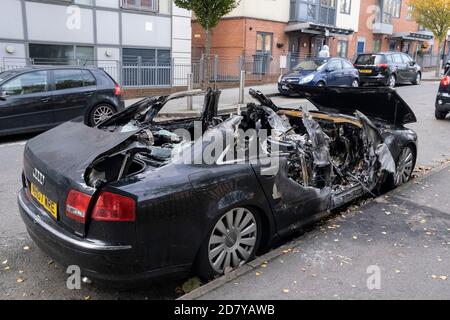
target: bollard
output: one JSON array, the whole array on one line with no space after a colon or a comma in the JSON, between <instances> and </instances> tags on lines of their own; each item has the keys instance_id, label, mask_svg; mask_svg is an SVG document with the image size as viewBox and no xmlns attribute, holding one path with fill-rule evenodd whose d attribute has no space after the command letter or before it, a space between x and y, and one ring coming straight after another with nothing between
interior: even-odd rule
<instances>
[{"instance_id":1,"label":"bollard","mask_svg":"<svg viewBox=\"0 0 450 320\"><path fill-rule=\"evenodd\" d=\"M245 96L245 74L246 74L245 70L241 70L240 75L240 80L239 95L238 110L238 114L240 114L241 108L244 104Z\"/></svg>"},{"instance_id":2,"label":"bollard","mask_svg":"<svg viewBox=\"0 0 450 320\"><path fill-rule=\"evenodd\" d=\"M193 78L193 73L188 73L187 76L187 90L189 91L194 89L193 87L194 83ZM192 111L193 109L193 98L192 96L188 96L187 99L187 109L188 111Z\"/></svg>"}]
</instances>

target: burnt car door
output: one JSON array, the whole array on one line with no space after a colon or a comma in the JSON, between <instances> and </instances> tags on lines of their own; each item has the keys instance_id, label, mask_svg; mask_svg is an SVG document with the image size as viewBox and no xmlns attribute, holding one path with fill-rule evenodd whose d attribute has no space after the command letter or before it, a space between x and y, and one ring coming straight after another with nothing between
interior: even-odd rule
<instances>
[{"instance_id":1,"label":"burnt car door","mask_svg":"<svg viewBox=\"0 0 450 320\"><path fill-rule=\"evenodd\" d=\"M34 71L19 75L3 84L0 90L2 97L0 101L0 133L7 132L11 133L16 132L32 130L44 129L52 126L54 122L53 109L54 106L49 85L49 76L48 71L43 70L39 71Z\"/></svg>"}]
</instances>

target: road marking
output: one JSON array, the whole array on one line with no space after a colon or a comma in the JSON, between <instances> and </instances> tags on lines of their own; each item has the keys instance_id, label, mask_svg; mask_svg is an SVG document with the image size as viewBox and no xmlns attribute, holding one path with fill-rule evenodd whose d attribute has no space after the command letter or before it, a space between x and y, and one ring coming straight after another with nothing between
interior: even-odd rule
<instances>
[{"instance_id":1,"label":"road marking","mask_svg":"<svg viewBox=\"0 0 450 320\"><path fill-rule=\"evenodd\" d=\"M4 147L17 146L21 146L26 144L26 141L19 141L21 142L8 143L4 144L0 144L0 148Z\"/></svg>"}]
</instances>

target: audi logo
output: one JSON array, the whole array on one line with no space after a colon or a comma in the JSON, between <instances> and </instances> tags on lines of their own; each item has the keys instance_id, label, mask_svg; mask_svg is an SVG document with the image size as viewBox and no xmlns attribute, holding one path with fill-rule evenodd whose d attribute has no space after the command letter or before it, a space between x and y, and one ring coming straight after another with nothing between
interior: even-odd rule
<instances>
[{"instance_id":1,"label":"audi logo","mask_svg":"<svg viewBox=\"0 0 450 320\"><path fill-rule=\"evenodd\" d=\"M43 186L45 183L45 177L38 169L34 168L33 173L33 177Z\"/></svg>"}]
</instances>

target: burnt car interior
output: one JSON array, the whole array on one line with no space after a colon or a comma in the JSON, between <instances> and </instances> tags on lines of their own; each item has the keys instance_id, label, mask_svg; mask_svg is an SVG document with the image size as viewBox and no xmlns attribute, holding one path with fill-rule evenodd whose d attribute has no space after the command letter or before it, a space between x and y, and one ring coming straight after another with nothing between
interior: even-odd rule
<instances>
[{"instance_id":1,"label":"burnt car interior","mask_svg":"<svg viewBox=\"0 0 450 320\"><path fill-rule=\"evenodd\" d=\"M250 103L241 115L218 116L218 106L220 90L211 90L206 91L202 115L198 118L162 121L154 122L155 117L168 101L182 97L202 94L201 90L176 94L166 97L156 97L144 99L116 116L100 124L97 129L109 131L136 131L135 135L109 152L98 157L87 169L85 179L89 186L96 187L111 181L118 181L150 169L155 169L170 163L174 155L185 146L185 139L174 131L181 128L187 130L191 135L189 142L194 138L194 129L195 121L201 121L203 133L229 121L235 130L243 130L254 129L258 132L263 129L268 131L267 147L269 151L277 147L278 153L269 156L287 156L287 177L303 188L311 188L319 190L327 190L332 199L331 209L361 196L366 193L373 194L384 178L384 170L395 174L395 163L376 126L361 113L356 112L354 116L327 113L319 111L309 111L304 107L300 107L296 110L278 108L272 101L259 91L250 90L250 94L258 103Z\"/></svg>"},{"instance_id":2,"label":"burnt car interior","mask_svg":"<svg viewBox=\"0 0 450 320\"><path fill-rule=\"evenodd\" d=\"M173 132L178 129L186 129L190 134L187 140L192 141L194 137L194 127L196 122L201 122L202 134L208 129L222 122L222 119L217 117L217 112L220 95L220 91L208 90L205 95L203 110L199 117L188 119L161 119L155 121L157 115L169 101L190 96L204 95L204 91L198 90L176 93L169 96L152 97L144 99L131 106L126 110L99 124L98 129L114 132L127 132L136 131L135 135L109 152L97 158L87 170L85 180L89 186L96 187L108 182L115 181L143 172L148 168L157 168L166 165L183 145L186 139Z\"/></svg>"}]
</instances>

